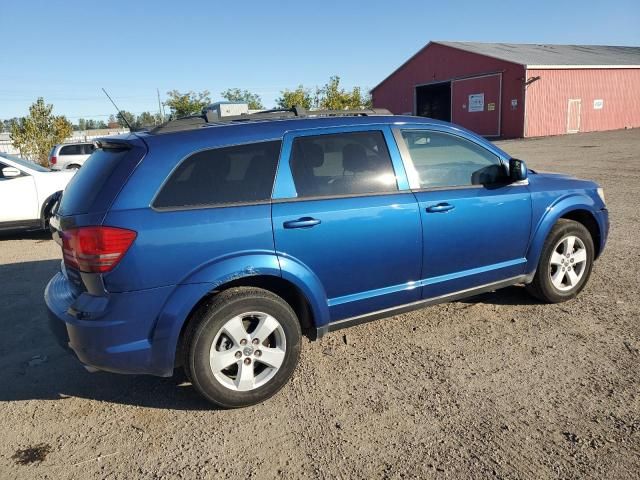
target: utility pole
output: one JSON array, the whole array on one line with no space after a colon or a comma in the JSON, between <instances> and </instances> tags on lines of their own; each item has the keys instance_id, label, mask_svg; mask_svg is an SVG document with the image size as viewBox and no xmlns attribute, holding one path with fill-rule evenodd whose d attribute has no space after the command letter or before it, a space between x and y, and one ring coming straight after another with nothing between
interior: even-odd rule
<instances>
[{"instance_id":1,"label":"utility pole","mask_svg":"<svg viewBox=\"0 0 640 480\"><path fill-rule=\"evenodd\" d=\"M157 87L157 96L158 100L159 114L161 119L161 123L164 123L164 109L162 103L160 99L159 89Z\"/></svg>"}]
</instances>

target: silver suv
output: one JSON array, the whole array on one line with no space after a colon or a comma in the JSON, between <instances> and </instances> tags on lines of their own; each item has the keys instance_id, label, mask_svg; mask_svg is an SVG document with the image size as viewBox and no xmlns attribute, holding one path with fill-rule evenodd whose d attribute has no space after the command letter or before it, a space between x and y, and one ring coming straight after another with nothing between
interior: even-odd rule
<instances>
[{"instance_id":1,"label":"silver suv","mask_svg":"<svg viewBox=\"0 0 640 480\"><path fill-rule=\"evenodd\" d=\"M73 143L61 144L54 146L49 155L49 165L54 170L79 169L93 152L95 148L94 144L89 142L84 142L80 143Z\"/></svg>"}]
</instances>

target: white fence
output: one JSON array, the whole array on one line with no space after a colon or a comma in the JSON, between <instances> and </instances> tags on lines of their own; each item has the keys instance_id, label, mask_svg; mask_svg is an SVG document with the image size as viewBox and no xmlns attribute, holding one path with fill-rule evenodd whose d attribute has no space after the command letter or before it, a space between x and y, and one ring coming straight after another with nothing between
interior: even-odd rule
<instances>
[{"instance_id":1,"label":"white fence","mask_svg":"<svg viewBox=\"0 0 640 480\"><path fill-rule=\"evenodd\" d=\"M130 131L127 129L94 129L96 130L74 131L71 137L67 138L63 143L85 142L106 136L124 134ZM4 153L18 155L19 151L14 146L11 140L9 133L0 133L0 153Z\"/></svg>"}]
</instances>

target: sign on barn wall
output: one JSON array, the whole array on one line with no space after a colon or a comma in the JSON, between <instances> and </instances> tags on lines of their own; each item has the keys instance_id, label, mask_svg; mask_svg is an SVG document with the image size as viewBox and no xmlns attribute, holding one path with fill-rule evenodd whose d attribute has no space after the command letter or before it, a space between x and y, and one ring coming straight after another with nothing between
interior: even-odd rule
<instances>
[{"instance_id":1,"label":"sign on barn wall","mask_svg":"<svg viewBox=\"0 0 640 480\"><path fill-rule=\"evenodd\" d=\"M472 94L468 96L468 112L479 112L484 111L484 92L479 94Z\"/></svg>"}]
</instances>

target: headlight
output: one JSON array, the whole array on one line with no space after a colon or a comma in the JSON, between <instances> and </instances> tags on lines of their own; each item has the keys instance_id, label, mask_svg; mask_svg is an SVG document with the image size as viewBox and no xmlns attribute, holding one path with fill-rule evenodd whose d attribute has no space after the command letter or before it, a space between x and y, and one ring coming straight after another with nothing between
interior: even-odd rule
<instances>
[{"instance_id":1,"label":"headlight","mask_svg":"<svg viewBox=\"0 0 640 480\"><path fill-rule=\"evenodd\" d=\"M597 192L603 203L607 203L605 201L605 197L603 188L597 188Z\"/></svg>"}]
</instances>

